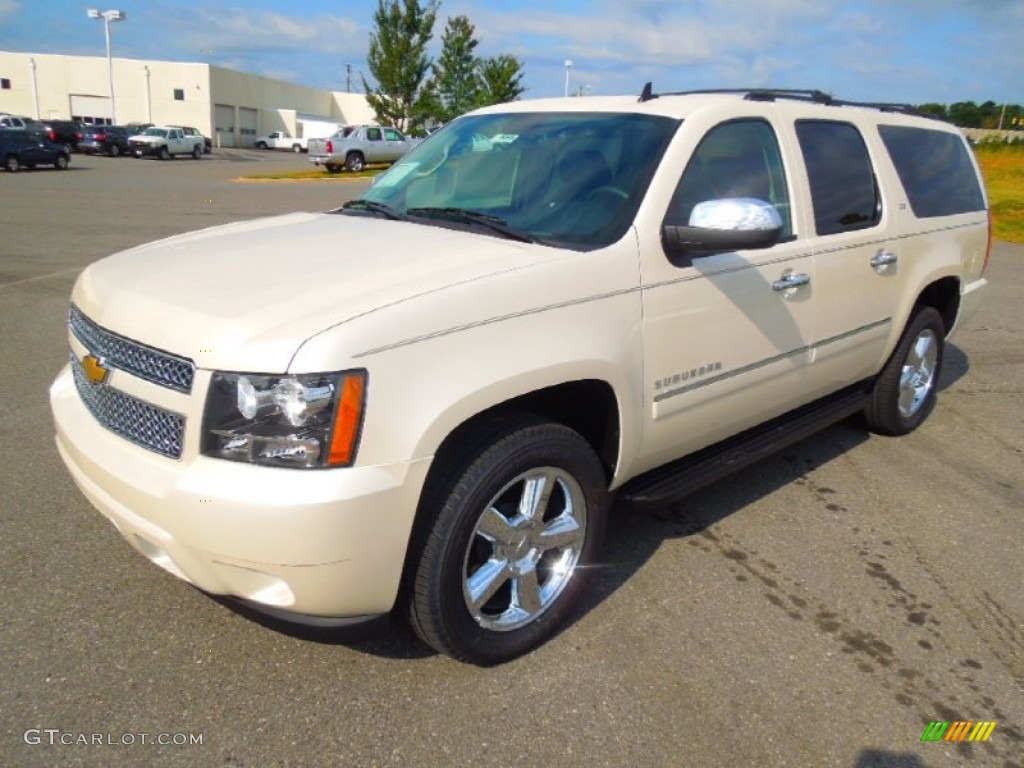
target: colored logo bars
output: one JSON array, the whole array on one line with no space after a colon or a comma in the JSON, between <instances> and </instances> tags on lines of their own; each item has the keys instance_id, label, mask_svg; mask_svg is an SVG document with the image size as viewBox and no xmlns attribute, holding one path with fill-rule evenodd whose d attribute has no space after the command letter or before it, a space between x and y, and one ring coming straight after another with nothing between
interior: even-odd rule
<instances>
[{"instance_id":1,"label":"colored logo bars","mask_svg":"<svg viewBox=\"0 0 1024 768\"><path fill-rule=\"evenodd\" d=\"M919 740L930 742L943 741L958 742L967 741L972 742L977 741L982 742L988 740L996 725L996 721L955 721L951 723L947 721L931 721Z\"/></svg>"}]
</instances>

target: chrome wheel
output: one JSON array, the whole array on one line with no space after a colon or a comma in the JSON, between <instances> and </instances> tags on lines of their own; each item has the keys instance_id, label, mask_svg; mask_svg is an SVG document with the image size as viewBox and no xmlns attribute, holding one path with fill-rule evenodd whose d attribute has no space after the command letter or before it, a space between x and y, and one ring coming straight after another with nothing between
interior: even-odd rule
<instances>
[{"instance_id":1,"label":"chrome wheel","mask_svg":"<svg viewBox=\"0 0 1024 768\"><path fill-rule=\"evenodd\" d=\"M901 417L910 418L917 414L935 385L939 347L937 336L929 327L922 330L913 343L902 366L899 387L898 407Z\"/></svg>"},{"instance_id":2,"label":"chrome wheel","mask_svg":"<svg viewBox=\"0 0 1024 768\"><path fill-rule=\"evenodd\" d=\"M493 497L477 522L470 539L463 568L463 593L469 613L480 626L493 631L515 630L536 620L556 601L569 582L582 553L586 539L587 516L585 496L578 482L564 470L542 466L520 474Z\"/></svg>"}]
</instances>

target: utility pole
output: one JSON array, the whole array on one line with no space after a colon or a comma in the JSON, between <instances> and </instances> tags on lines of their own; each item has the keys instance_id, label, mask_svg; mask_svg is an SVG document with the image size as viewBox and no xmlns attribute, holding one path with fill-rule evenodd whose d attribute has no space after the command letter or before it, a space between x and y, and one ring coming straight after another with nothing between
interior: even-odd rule
<instances>
[{"instance_id":1,"label":"utility pole","mask_svg":"<svg viewBox=\"0 0 1024 768\"><path fill-rule=\"evenodd\" d=\"M352 90L352 64L346 64L347 75L346 84L346 90L349 94Z\"/></svg>"}]
</instances>

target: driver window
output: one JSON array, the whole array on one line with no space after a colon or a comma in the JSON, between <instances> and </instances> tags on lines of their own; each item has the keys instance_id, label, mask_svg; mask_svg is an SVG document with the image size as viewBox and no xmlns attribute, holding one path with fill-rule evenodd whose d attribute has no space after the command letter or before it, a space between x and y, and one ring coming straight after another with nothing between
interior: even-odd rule
<instances>
[{"instance_id":1,"label":"driver window","mask_svg":"<svg viewBox=\"0 0 1024 768\"><path fill-rule=\"evenodd\" d=\"M778 211L783 222L784 237L792 234L792 229L788 189L778 144L773 129L762 119L730 121L712 128L701 141L690 160L676 189L665 220L666 224L681 226L688 225L693 206L703 201L726 198L756 198L772 204Z\"/></svg>"}]
</instances>

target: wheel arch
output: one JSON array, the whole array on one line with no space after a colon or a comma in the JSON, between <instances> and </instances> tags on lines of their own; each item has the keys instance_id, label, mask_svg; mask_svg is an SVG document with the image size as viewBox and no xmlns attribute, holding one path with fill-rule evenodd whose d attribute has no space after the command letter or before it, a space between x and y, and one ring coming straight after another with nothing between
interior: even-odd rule
<instances>
[{"instance_id":1,"label":"wheel arch","mask_svg":"<svg viewBox=\"0 0 1024 768\"><path fill-rule=\"evenodd\" d=\"M598 379L581 379L548 386L518 395L484 409L464 419L447 433L435 452L435 457L443 454L448 446L475 431L482 422L496 420L508 413L528 413L563 425L580 434L593 449L600 459L610 483L619 459L621 428L621 414L618 399L613 388L608 382Z\"/></svg>"},{"instance_id":2,"label":"wheel arch","mask_svg":"<svg viewBox=\"0 0 1024 768\"><path fill-rule=\"evenodd\" d=\"M959 278L954 276L947 276L935 280L924 287L917 297L908 321L923 307L928 306L935 308L942 317L947 338L955 326L960 308L961 282Z\"/></svg>"}]
</instances>

